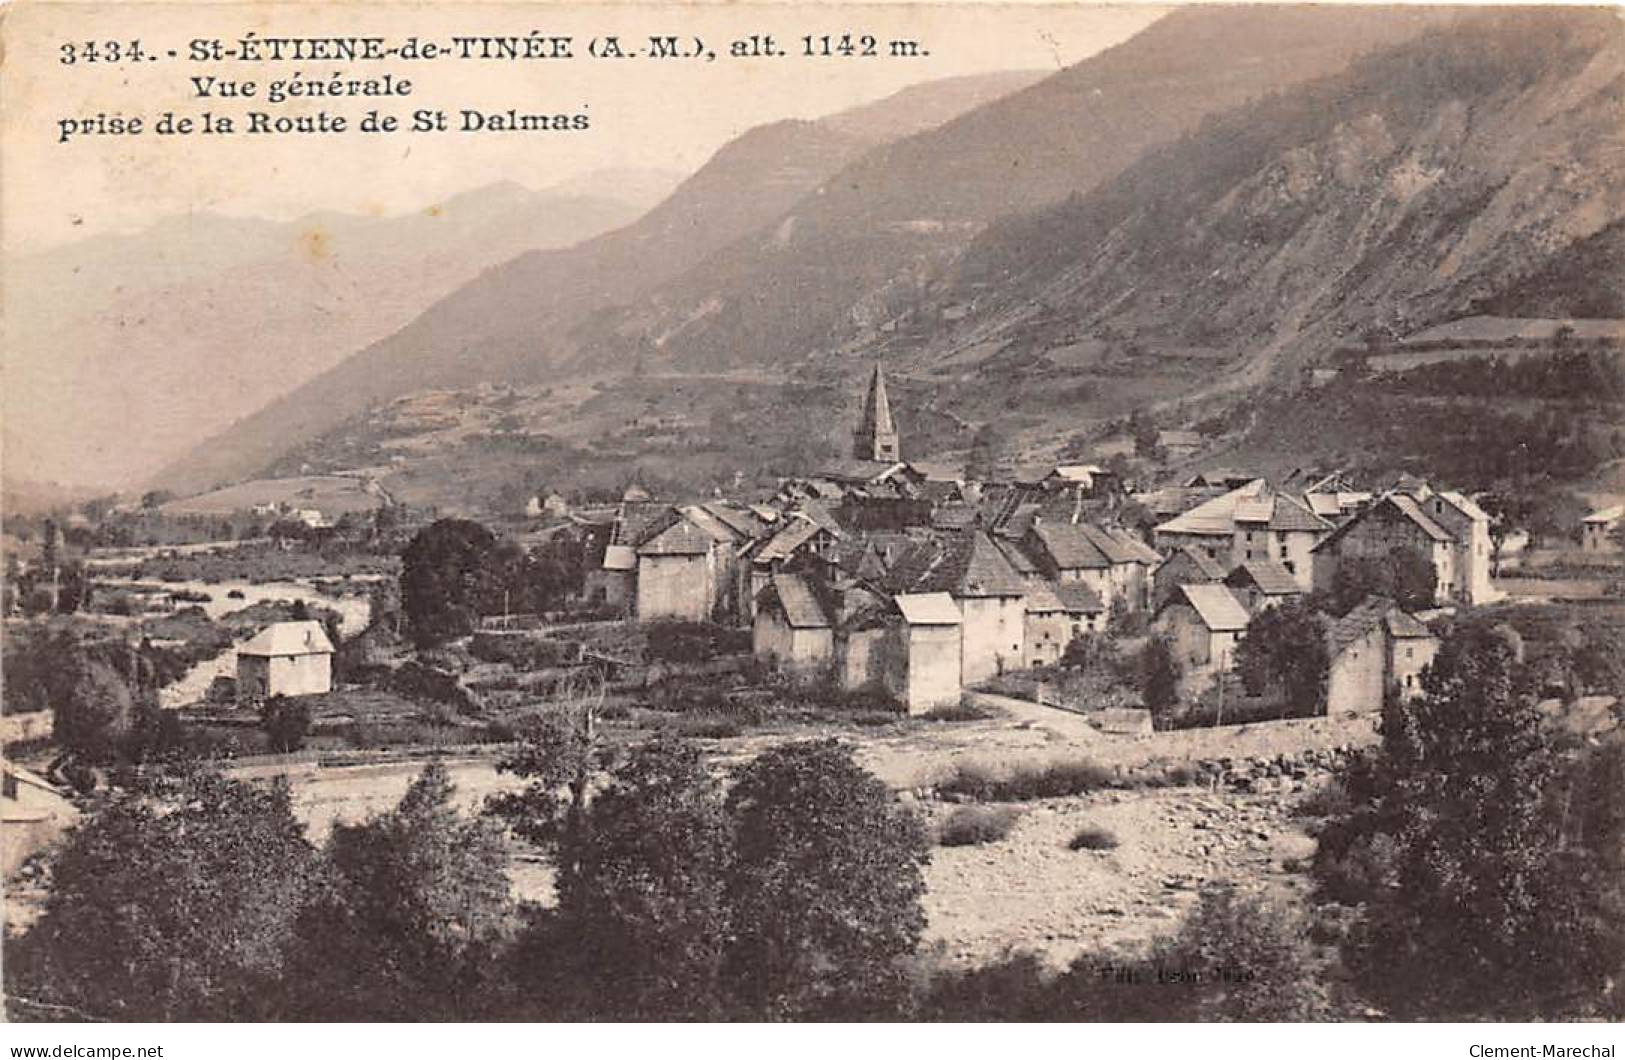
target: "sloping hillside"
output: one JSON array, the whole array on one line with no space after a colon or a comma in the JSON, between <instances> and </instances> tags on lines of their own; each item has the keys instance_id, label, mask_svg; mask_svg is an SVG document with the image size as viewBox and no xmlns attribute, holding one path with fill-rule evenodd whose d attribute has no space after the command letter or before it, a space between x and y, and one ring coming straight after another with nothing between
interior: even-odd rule
<instances>
[{"instance_id":1,"label":"sloping hillside","mask_svg":"<svg viewBox=\"0 0 1625 1060\"><path fill-rule=\"evenodd\" d=\"M1092 194L991 226L931 298L937 306L970 306L959 325L930 343L943 352L980 342L1038 352L1092 335L1156 347L1183 344L1250 352L1249 368L1231 381L1253 382L1364 336L1390 338L1469 312L1482 300L1529 283L1625 215L1625 39L1612 12L1572 10L1466 13L1456 27L1365 58L1343 74L1226 114L1179 141L1152 152L1120 177ZM1594 286L1617 289L1625 278L1615 273Z\"/></svg>"},{"instance_id":2,"label":"sloping hillside","mask_svg":"<svg viewBox=\"0 0 1625 1060\"><path fill-rule=\"evenodd\" d=\"M814 352L877 339L892 320L914 306L929 283L993 218L1042 207L1116 177L1147 149L1193 130L1206 116L1337 69L1365 50L1412 36L1440 16L1429 11L1253 7L1178 10L1131 39L1025 90L960 117L938 129L866 154L772 225L753 232L642 301L597 318L571 336L583 366L607 357L661 359L676 367L709 370L750 362L796 361Z\"/></svg>"},{"instance_id":3,"label":"sloping hillside","mask_svg":"<svg viewBox=\"0 0 1625 1060\"><path fill-rule=\"evenodd\" d=\"M369 407L425 387L469 385L489 380L522 381L544 377L566 328L597 310L631 300L702 261L710 253L770 221L886 135L914 133L961 107L973 107L1040 75L1017 72L962 78L916 87L891 100L819 122L786 121L754 129L729 144L661 204L633 224L567 249L525 254L488 270L402 328L201 445L156 476L163 485L187 492L253 474L294 445L314 437Z\"/></svg>"}]
</instances>

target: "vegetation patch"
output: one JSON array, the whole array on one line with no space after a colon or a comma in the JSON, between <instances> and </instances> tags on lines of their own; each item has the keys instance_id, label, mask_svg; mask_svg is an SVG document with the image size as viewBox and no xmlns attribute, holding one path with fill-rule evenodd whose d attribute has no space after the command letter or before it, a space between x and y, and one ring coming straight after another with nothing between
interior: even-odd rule
<instances>
[{"instance_id":1,"label":"vegetation patch","mask_svg":"<svg viewBox=\"0 0 1625 1060\"><path fill-rule=\"evenodd\" d=\"M957 808L939 827L937 839L938 845L946 847L981 845L1001 841L1009 835L1020 815L1019 811L1009 807L985 807L972 806Z\"/></svg>"},{"instance_id":2,"label":"vegetation patch","mask_svg":"<svg viewBox=\"0 0 1625 1060\"><path fill-rule=\"evenodd\" d=\"M1114 849L1120 845L1116 835L1108 829L1092 825L1081 828L1068 843L1068 849L1075 851L1082 850L1104 851Z\"/></svg>"}]
</instances>

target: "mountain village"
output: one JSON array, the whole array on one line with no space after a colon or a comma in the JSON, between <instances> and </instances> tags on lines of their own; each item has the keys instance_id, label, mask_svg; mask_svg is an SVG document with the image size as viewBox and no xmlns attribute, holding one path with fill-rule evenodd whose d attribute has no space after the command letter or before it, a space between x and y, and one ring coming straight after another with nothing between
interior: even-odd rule
<instances>
[{"instance_id":1,"label":"mountain village","mask_svg":"<svg viewBox=\"0 0 1625 1060\"><path fill-rule=\"evenodd\" d=\"M81 439L33 399L55 466L117 466L116 490L8 480L0 597L4 652L0 869L6 882L4 1016L17 1021L1618 1020L1625 1014L1625 362L1616 160L1625 59L1613 21L1599 12L1378 13L1176 11L1072 67L930 82L818 121L786 121L743 132L688 178L662 171L625 202L598 188L506 189L457 204L468 241L507 234L440 286L396 275L429 220L356 219L358 304L397 286L399 298L273 392L237 384L287 352L253 351L189 395L179 366L130 429L153 444L101 457L124 429L100 413ZM274 262L286 232L266 221L251 252L269 334L322 316ZM151 283L213 305L231 272L189 265L178 226ZM175 340L154 334L147 351L84 392L111 409ZM30 266L41 289L112 266L72 247ZM126 342L90 311L67 330L85 365ZM580 223L528 245L515 230L559 211ZM210 412L171 424L167 391ZM135 234L96 250L116 265Z\"/></svg>"}]
</instances>

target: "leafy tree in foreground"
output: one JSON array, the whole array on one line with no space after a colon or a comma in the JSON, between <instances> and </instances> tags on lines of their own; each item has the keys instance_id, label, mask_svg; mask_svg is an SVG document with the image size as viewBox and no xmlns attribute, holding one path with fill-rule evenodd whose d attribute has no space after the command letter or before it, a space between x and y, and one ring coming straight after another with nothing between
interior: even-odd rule
<instances>
[{"instance_id":1,"label":"leafy tree in foreground","mask_svg":"<svg viewBox=\"0 0 1625 1060\"><path fill-rule=\"evenodd\" d=\"M1257 695L1272 686L1279 688L1297 714L1318 714L1324 710L1329 661L1322 617L1303 600L1295 599L1255 615L1236 648L1235 661L1241 679L1250 694Z\"/></svg>"},{"instance_id":2,"label":"leafy tree in foreground","mask_svg":"<svg viewBox=\"0 0 1625 1060\"><path fill-rule=\"evenodd\" d=\"M299 910L314 877L315 854L294 817L286 784L260 787L199 773L156 797L137 792L120 795L71 835L53 867L53 889L42 917L6 955L8 992L99 1018L138 1021L267 1020L284 1015L286 970Z\"/></svg>"},{"instance_id":3,"label":"leafy tree in foreground","mask_svg":"<svg viewBox=\"0 0 1625 1060\"><path fill-rule=\"evenodd\" d=\"M715 1018L723 1009L720 975L729 920L724 891L732 840L720 790L694 747L664 738L636 749L591 802L585 825L567 844L578 847L563 858L574 870L560 882L565 948L576 956L572 985L599 1008L595 1015L626 1019Z\"/></svg>"},{"instance_id":4,"label":"leafy tree in foreground","mask_svg":"<svg viewBox=\"0 0 1625 1060\"><path fill-rule=\"evenodd\" d=\"M1602 932L1595 912L1599 896L1588 883L1595 857L1566 843L1550 802L1561 763L1551 748L1531 696L1526 694L1516 646L1498 629L1473 622L1452 632L1424 680L1424 695L1413 703L1390 703L1383 716L1381 748L1370 768L1349 787L1365 794L1365 804L1322 834L1316 872L1360 862L1366 868L1351 886L1363 886L1368 918L1345 946L1345 959L1368 994L1392 1014L1404 1018L1548 1018L1592 1013L1602 1002L1618 969L1617 932Z\"/></svg>"},{"instance_id":5,"label":"leafy tree in foreground","mask_svg":"<svg viewBox=\"0 0 1625 1060\"><path fill-rule=\"evenodd\" d=\"M730 949L727 972L733 995L753 1017L772 1019L878 1017L896 1013L906 994L906 977L900 962L914 952L924 926L922 868L931 853L926 830L881 781L855 763L850 749L828 740L790 744L767 751L744 768L726 803L735 825L736 850L727 894L733 911L735 942Z\"/></svg>"},{"instance_id":6,"label":"leafy tree in foreground","mask_svg":"<svg viewBox=\"0 0 1625 1060\"><path fill-rule=\"evenodd\" d=\"M358 825L336 825L322 855L328 880L300 923L303 965L296 978L306 990L299 1014L308 1018L345 1020L474 1018L493 994L487 978L494 949L511 928L507 852L500 834L490 822L462 815L450 804L454 789L444 766L432 762L413 783L396 809Z\"/></svg>"},{"instance_id":7,"label":"leafy tree in foreground","mask_svg":"<svg viewBox=\"0 0 1625 1060\"><path fill-rule=\"evenodd\" d=\"M261 725L267 734L273 749L278 752L285 753L302 749L311 726L311 710L307 701L283 696L274 696L266 703L262 712Z\"/></svg>"}]
</instances>

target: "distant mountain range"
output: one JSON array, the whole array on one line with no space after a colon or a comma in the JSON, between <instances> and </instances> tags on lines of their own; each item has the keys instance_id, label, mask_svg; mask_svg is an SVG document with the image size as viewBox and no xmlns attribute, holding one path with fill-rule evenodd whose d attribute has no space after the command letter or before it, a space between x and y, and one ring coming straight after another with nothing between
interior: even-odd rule
<instances>
[{"instance_id":1,"label":"distant mountain range","mask_svg":"<svg viewBox=\"0 0 1625 1060\"><path fill-rule=\"evenodd\" d=\"M66 482L101 486L137 482L226 426L397 328L428 304L476 277L482 270L530 249L569 245L632 220L676 185L679 175L654 171L616 174L536 192L511 182L485 187L405 216L373 217L317 212L287 223L204 213L168 218L140 233L94 237L7 262L7 380L3 416L8 469Z\"/></svg>"},{"instance_id":2,"label":"distant mountain range","mask_svg":"<svg viewBox=\"0 0 1625 1060\"><path fill-rule=\"evenodd\" d=\"M507 261L440 301L400 331L371 346L197 448L157 477L165 484L188 491L251 474L297 442L312 437L371 405L421 388L540 376L556 358L554 339L594 313L637 298L779 215L853 160L887 138L919 132L964 110L1036 82L1043 73L1016 71L949 79L912 87L881 101L818 121L785 121L753 129L722 148L706 165L636 223L566 249L533 251Z\"/></svg>"},{"instance_id":3,"label":"distant mountain range","mask_svg":"<svg viewBox=\"0 0 1625 1060\"><path fill-rule=\"evenodd\" d=\"M970 110L930 127L910 128L898 116L926 112L922 103L756 129L734 142L638 223L566 250L526 254L473 280L401 329L190 453L161 476L164 484L193 489L253 474L368 409L424 388L728 371L766 378L844 381L881 359L925 385L959 390L933 414L958 424L1009 416L1070 429L1125 412L1129 401L1167 400L1278 380L1340 345L1393 336L1490 306L1506 315L1617 304L1620 224L1625 215L1625 41L1617 14L1603 9L1378 9L1262 6L1182 8L1117 47L1035 83L990 89L982 106L956 86Z\"/></svg>"}]
</instances>

